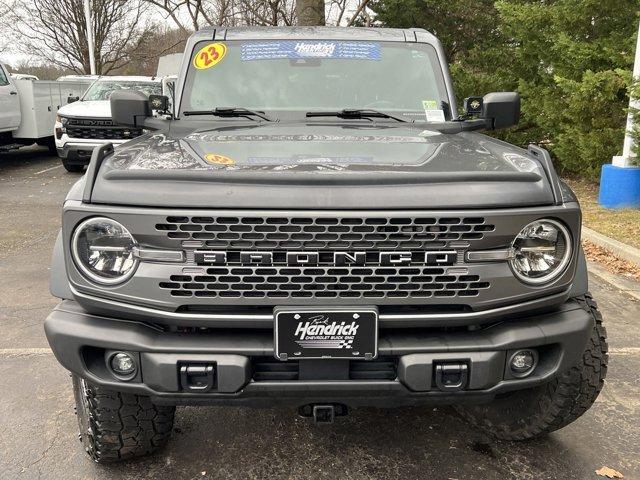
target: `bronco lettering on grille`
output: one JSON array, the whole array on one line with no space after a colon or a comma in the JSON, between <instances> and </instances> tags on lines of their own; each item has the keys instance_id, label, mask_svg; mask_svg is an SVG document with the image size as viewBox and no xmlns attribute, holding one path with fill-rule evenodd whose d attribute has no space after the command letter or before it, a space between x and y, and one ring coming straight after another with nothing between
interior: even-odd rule
<instances>
[{"instance_id":1,"label":"bronco lettering on grille","mask_svg":"<svg viewBox=\"0 0 640 480\"><path fill-rule=\"evenodd\" d=\"M457 254L456 250L446 251L434 251L366 252L318 251L290 252L277 251L271 252L245 251L217 251L197 250L194 257L197 264L206 265L276 265L299 266L320 265L343 266L360 266L368 264L385 265L412 265L416 264L444 266L456 264Z\"/></svg>"}]
</instances>

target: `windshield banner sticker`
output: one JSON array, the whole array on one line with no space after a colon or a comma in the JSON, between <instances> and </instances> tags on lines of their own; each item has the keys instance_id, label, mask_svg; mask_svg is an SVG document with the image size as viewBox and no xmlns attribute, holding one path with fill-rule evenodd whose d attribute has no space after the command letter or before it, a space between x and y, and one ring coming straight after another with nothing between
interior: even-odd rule
<instances>
[{"instance_id":1,"label":"windshield banner sticker","mask_svg":"<svg viewBox=\"0 0 640 480\"><path fill-rule=\"evenodd\" d=\"M381 60L381 48L379 43L369 42L311 41L268 41L244 43L241 47L241 61L281 59L303 59L316 58L366 60Z\"/></svg>"},{"instance_id":2,"label":"windshield banner sticker","mask_svg":"<svg viewBox=\"0 0 640 480\"><path fill-rule=\"evenodd\" d=\"M213 43L207 45L199 50L194 57L193 62L195 68L201 70L210 68L218 64L223 59L226 54L227 48L225 44L221 43Z\"/></svg>"}]
</instances>

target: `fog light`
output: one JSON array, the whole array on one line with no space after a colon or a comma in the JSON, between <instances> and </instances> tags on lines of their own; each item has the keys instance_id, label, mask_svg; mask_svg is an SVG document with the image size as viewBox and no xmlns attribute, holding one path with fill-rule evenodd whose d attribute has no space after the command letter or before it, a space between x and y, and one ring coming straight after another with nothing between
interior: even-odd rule
<instances>
[{"instance_id":1,"label":"fog light","mask_svg":"<svg viewBox=\"0 0 640 480\"><path fill-rule=\"evenodd\" d=\"M526 377L532 373L537 363L537 353L533 350L517 350L511 357L509 364L512 375L519 378Z\"/></svg>"},{"instance_id":2,"label":"fog light","mask_svg":"<svg viewBox=\"0 0 640 480\"><path fill-rule=\"evenodd\" d=\"M134 358L130 354L123 352L119 352L114 355L111 359L110 364L111 368L116 375L123 376L130 376L134 374L136 370L136 364Z\"/></svg>"}]
</instances>

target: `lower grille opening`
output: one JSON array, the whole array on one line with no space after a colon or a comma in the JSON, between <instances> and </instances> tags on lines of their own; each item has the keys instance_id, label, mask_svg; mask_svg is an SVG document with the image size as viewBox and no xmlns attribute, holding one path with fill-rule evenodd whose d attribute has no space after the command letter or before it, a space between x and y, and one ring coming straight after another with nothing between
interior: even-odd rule
<instances>
[{"instance_id":1,"label":"lower grille opening","mask_svg":"<svg viewBox=\"0 0 640 480\"><path fill-rule=\"evenodd\" d=\"M282 362L277 360L272 357L252 357L251 361L253 369L253 380L257 382L264 381L295 381L300 380L300 366L297 360ZM349 371L347 376L351 380L386 380L391 381L396 379L397 373L397 358L389 357L381 357L371 361L353 360L348 362Z\"/></svg>"}]
</instances>

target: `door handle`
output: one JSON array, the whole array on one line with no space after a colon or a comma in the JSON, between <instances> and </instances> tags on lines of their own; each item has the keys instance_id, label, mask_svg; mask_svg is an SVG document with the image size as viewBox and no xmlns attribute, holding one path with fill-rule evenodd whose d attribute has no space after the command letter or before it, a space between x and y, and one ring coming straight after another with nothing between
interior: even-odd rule
<instances>
[{"instance_id":1,"label":"door handle","mask_svg":"<svg viewBox=\"0 0 640 480\"><path fill-rule=\"evenodd\" d=\"M12 91L8 93L11 95L17 95L17 91Z\"/></svg>"}]
</instances>

